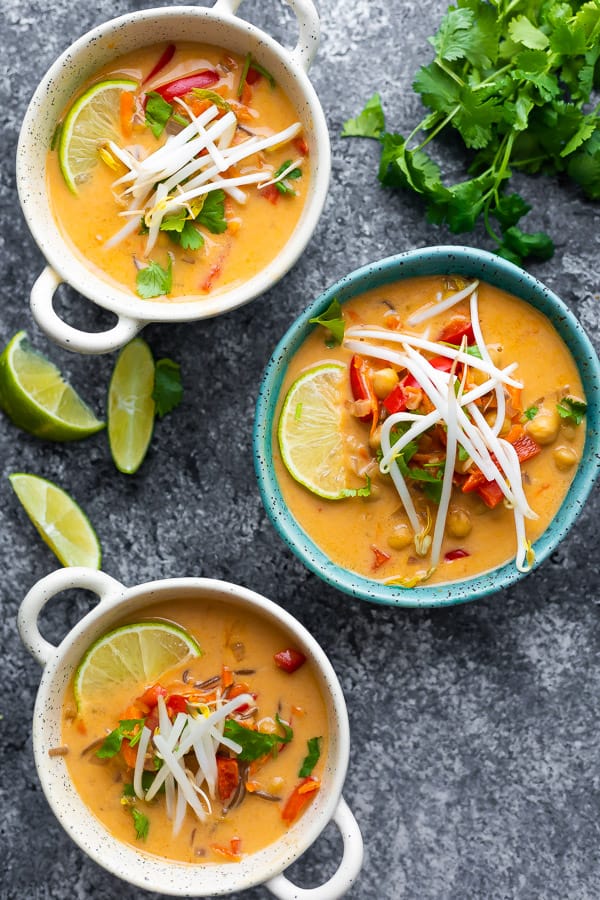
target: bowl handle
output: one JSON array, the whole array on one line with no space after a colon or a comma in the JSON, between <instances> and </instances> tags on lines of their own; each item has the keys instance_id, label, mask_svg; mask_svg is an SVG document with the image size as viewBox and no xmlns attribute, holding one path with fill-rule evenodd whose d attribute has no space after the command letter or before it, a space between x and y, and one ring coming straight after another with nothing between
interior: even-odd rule
<instances>
[{"instance_id":1,"label":"bowl handle","mask_svg":"<svg viewBox=\"0 0 600 900\"><path fill-rule=\"evenodd\" d=\"M38 626L38 618L46 603L63 590L79 588L91 591L99 596L99 604L125 589L122 584L103 572L83 567L67 567L53 572L38 581L30 590L22 602L18 612L17 625L22 640L26 648L41 665L45 665L57 648L41 636Z\"/></svg>"},{"instance_id":2,"label":"bowl handle","mask_svg":"<svg viewBox=\"0 0 600 900\"><path fill-rule=\"evenodd\" d=\"M318 13L312 0L285 0L297 16L299 31L298 41L295 48L291 52L292 60L306 71L310 68L318 47L320 35L320 23ZM221 13L235 14L242 0L217 0L212 9Z\"/></svg>"},{"instance_id":3,"label":"bowl handle","mask_svg":"<svg viewBox=\"0 0 600 900\"><path fill-rule=\"evenodd\" d=\"M53 295L63 279L48 265L42 272L33 285L30 300L33 316L40 328L53 340L66 349L88 354L100 354L109 352L120 348L130 341L140 330L146 322L119 316L116 326L103 332L92 333L84 332L69 325L58 316L53 306Z\"/></svg>"},{"instance_id":4,"label":"bowl handle","mask_svg":"<svg viewBox=\"0 0 600 900\"><path fill-rule=\"evenodd\" d=\"M308 889L300 888L287 879L283 873L278 875L266 882L266 886L274 895L282 900L336 900L344 895L349 889L361 869L363 858L363 843L362 836L355 818L345 801L341 796L333 818L343 838L344 849L341 862L337 870L331 878L321 886Z\"/></svg>"}]
</instances>

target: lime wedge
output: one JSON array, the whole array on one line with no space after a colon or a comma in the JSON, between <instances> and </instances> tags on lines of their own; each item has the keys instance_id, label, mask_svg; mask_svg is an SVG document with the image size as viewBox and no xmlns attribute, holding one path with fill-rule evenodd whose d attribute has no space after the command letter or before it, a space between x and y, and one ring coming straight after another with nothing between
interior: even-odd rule
<instances>
[{"instance_id":1,"label":"lime wedge","mask_svg":"<svg viewBox=\"0 0 600 900\"><path fill-rule=\"evenodd\" d=\"M78 708L97 697L125 684L131 684L132 688L151 685L165 672L189 658L201 655L201 648L189 633L177 625L162 621L149 620L116 628L97 640L87 651L76 670L74 685L74 693Z\"/></svg>"},{"instance_id":2,"label":"lime wedge","mask_svg":"<svg viewBox=\"0 0 600 900\"><path fill-rule=\"evenodd\" d=\"M282 459L292 477L315 494L328 499L339 499L346 496L350 474L347 467L342 428L343 392L346 375L346 366L337 362L317 366L304 373L293 383L285 399L279 420L278 435Z\"/></svg>"},{"instance_id":3,"label":"lime wedge","mask_svg":"<svg viewBox=\"0 0 600 900\"><path fill-rule=\"evenodd\" d=\"M76 440L87 437L103 428L105 423L98 419L70 385L66 383L57 367L41 354L33 350L24 331L19 331L11 340L0 356L0 407L18 427L38 437L60 441Z\"/></svg>"},{"instance_id":4,"label":"lime wedge","mask_svg":"<svg viewBox=\"0 0 600 900\"><path fill-rule=\"evenodd\" d=\"M76 100L69 110L63 123L58 147L59 163L63 175L68 186L73 193L78 193L78 185L87 180L99 160L99 150L112 140L118 143L123 142L119 127L120 113L120 99L122 91L133 91L137 89L137 82L127 79L107 80L95 84Z\"/></svg>"},{"instance_id":5,"label":"lime wedge","mask_svg":"<svg viewBox=\"0 0 600 900\"><path fill-rule=\"evenodd\" d=\"M62 489L48 480L31 474L16 473L9 476L12 487L32 522L45 542L53 551L64 566L84 566L99 569L101 561L101 548L97 537L86 515L73 499Z\"/></svg>"},{"instance_id":6,"label":"lime wedge","mask_svg":"<svg viewBox=\"0 0 600 900\"><path fill-rule=\"evenodd\" d=\"M139 468L146 454L153 430L155 414L155 402L152 396L154 387L155 365L150 349L142 338L136 338L121 350L114 368L109 387L108 398L108 433L111 452L116 466L121 472L132 474Z\"/></svg>"}]
</instances>

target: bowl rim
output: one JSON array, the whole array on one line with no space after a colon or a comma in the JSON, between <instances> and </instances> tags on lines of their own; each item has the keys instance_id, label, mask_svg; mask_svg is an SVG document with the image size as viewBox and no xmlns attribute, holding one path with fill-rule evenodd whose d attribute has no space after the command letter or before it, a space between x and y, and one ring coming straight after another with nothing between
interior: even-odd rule
<instances>
[{"instance_id":1,"label":"bowl rim","mask_svg":"<svg viewBox=\"0 0 600 900\"><path fill-rule=\"evenodd\" d=\"M335 297L342 303L368 290L418 275L451 273L469 275L499 286L533 306L547 316L573 355L585 386L588 405L585 444L581 461L568 493L552 523L534 544L536 559L532 572L553 552L575 522L600 472L600 362L590 340L573 312L555 293L532 275L511 262L485 250L459 245L437 245L402 252L362 266L344 276L322 292L295 320L278 343L264 371L257 399L253 435L254 465L263 504L278 534L310 571L348 595L377 604L411 608L439 608L476 600L513 585L525 576L510 562L467 580L406 588L372 580L337 566L325 555L296 521L285 504L275 474L270 447L274 438L273 423L282 381L287 368L287 361L315 326L308 321L325 311Z\"/></svg>"},{"instance_id":2,"label":"bowl rim","mask_svg":"<svg viewBox=\"0 0 600 900\"><path fill-rule=\"evenodd\" d=\"M248 588L224 580L202 577L163 578L126 588L112 579L107 595L70 630L57 647L47 644L47 657L35 700L32 734L35 765L44 794L56 818L73 841L98 864L126 882L148 890L183 896L208 896L226 894L268 882L298 859L316 840L333 817L340 800L349 762L350 736L347 706L339 679L327 655L311 632L287 610L266 597ZM114 837L89 809L71 782L63 756L47 757L58 725L52 719L62 708L64 692L85 649L118 620L175 593L245 606L257 617L263 616L294 638L307 653L314 668L328 713L329 724L335 726L335 740L328 745L332 755L326 759L327 792L278 840L245 858L232 870L231 865L216 863L202 869L192 864L144 853ZM93 589L85 574L93 570L77 569L67 586ZM45 593L46 601L50 596L45 587L55 573L33 586L29 595ZM83 826L80 830L73 822L70 810L83 818Z\"/></svg>"},{"instance_id":3,"label":"bowl rim","mask_svg":"<svg viewBox=\"0 0 600 900\"><path fill-rule=\"evenodd\" d=\"M208 318L229 312L261 296L275 285L298 261L315 232L327 197L331 170L331 147L326 119L319 99L307 73L291 49L285 47L266 32L244 19L221 8L177 5L136 10L102 22L73 41L51 65L40 80L29 102L20 128L16 156L16 184L21 208L31 234L46 261L59 276L85 299L111 312L141 322L179 322ZM40 125L55 101L47 102L60 91L64 79L71 77L77 61L84 58L87 51L111 37L120 38L126 30L147 28L157 22L172 24L189 17L199 23L208 22L238 35L275 58L297 89L297 96L290 99L313 139L311 147L311 180L299 221L278 254L262 269L245 280L215 294L187 299L172 297L166 302L140 298L111 281L103 278L83 260L56 228L47 227L45 216L52 217L45 181L45 172L32 180L33 160L39 150L38 134ZM142 48L153 41L145 36L136 44ZM108 60L109 50L104 48L103 58ZM228 43L224 37L220 45Z\"/></svg>"}]
</instances>

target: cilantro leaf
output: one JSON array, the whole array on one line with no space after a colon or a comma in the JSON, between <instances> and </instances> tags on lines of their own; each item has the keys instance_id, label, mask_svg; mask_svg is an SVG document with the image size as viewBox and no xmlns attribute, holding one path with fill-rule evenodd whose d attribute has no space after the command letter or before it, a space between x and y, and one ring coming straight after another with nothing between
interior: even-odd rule
<instances>
[{"instance_id":1,"label":"cilantro leaf","mask_svg":"<svg viewBox=\"0 0 600 900\"><path fill-rule=\"evenodd\" d=\"M157 361L155 366L154 387L152 396L155 402L156 413L160 418L169 413L181 403L183 392L180 373L180 365L168 358L164 358Z\"/></svg>"},{"instance_id":2,"label":"cilantro leaf","mask_svg":"<svg viewBox=\"0 0 600 900\"><path fill-rule=\"evenodd\" d=\"M150 260L148 266L138 271L136 278L137 293L141 297L145 299L166 295L170 292L172 285L172 261L169 257L169 262L166 270L156 261Z\"/></svg>"},{"instance_id":3,"label":"cilantro leaf","mask_svg":"<svg viewBox=\"0 0 600 900\"><path fill-rule=\"evenodd\" d=\"M140 840L146 840L149 832L149 820L147 816L139 811L134 805L130 807L134 823L134 826L136 834L136 838Z\"/></svg>"},{"instance_id":4,"label":"cilantro leaf","mask_svg":"<svg viewBox=\"0 0 600 900\"><path fill-rule=\"evenodd\" d=\"M145 723L145 718L140 719L120 720L118 726L108 734L101 745L96 752L97 757L103 759L108 759L113 757L120 751L123 740L128 739L133 747L138 743L141 736L142 729Z\"/></svg>"},{"instance_id":5,"label":"cilantro leaf","mask_svg":"<svg viewBox=\"0 0 600 900\"><path fill-rule=\"evenodd\" d=\"M343 137L347 137L351 136L373 138L379 138L385 128L385 119L380 97L379 93L375 93L367 102L359 115L355 118L348 119L344 124L341 135Z\"/></svg>"},{"instance_id":6,"label":"cilantro leaf","mask_svg":"<svg viewBox=\"0 0 600 900\"><path fill-rule=\"evenodd\" d=\"M162 134L167 123L173 112L173 106L165 100L161 95L153 91L147 94L145 110L145 123L151 130L155 138L159 138Z\"/></svg>"},{"instance_id":7,"label":"cilantro leaf","mask_svg":"<svg viewBox=\"0 0 600 900\"><path fill-rule=\"evenodd\" d=\"M284 736L274 733L267 733L250 730L231 718L225 721L224 736L236 742L243 748L237 758L242 761L250 762L273 753L280 744L288 743L293 738L293 731L289 726L285 726L286 732Z\"/></svg>"},{"instance_id":8,"label":"cilantro leaf","mask_svg":"<svg viewBox=\"0 0 600 900\"><path fill-rule=\"evenodd\" d=\"M196 217L196 222L200 225L205 227L212 233L219 234L223 233L227 228L227 222L225 218L225 193L221 188L208 193L205 198L202 208Z\"/></svg>"},{"instance_id":9,"label":"cilantro leaf","mask_svg":"<svg viewBox=\"0 0 600 900\"><path fill-rule=\"evenodd\" d=\"M320 757L321 750L320 746L322 739L321 737L315 737L308 739L307 744L308 751L307 755L304 759L300 769L297 776L301 778L307 777L311 774Z\"/></svg>"},{"instance_id":10,"label":"cilantro leaf","mask_svg":"<svg viewBox=\"0 0 600 900\"><path fill-rule=\"evenodd\" d=\"M568 396L564 396L556 406L559 416L564 419L570 419L576 425L580 425L587 412L587 405L584 401Z\"/></svg>"},{"instance_id":11,"label":"cilantro leaf","mask_svg":"<svg viewBox=\"0 0 600 900\"><path fill-rule=\"evenodd\" d=\"M535 26L525 15L519 15L509 21L508 28L509 34L513 41L531 49L538 49L543 50L549 45L549 40L546 34Z\"/></svg>"},{"instance_id":12,"label":"cilantro leaf","mask_svg":"<svg viewBox=\"0 0 600 900\"><path fill-rule=\"evenodd\" d=\"M340 302L335 297L326 310L320 315L309 319L309 323L321 325L329 331L335 344L341 344L344 337L345 323Z\"/></svg>"},{"instance_id":13,"label":"cilantro leaf","mask_svg":"<svg viewBox=\"0 0 600 900\"><path fill-rule=\"evenodd\" d=\"M345 489L341 492L343 496L348 498L355 497L369 497L371 494L371 481L370 477L366 474L366 482L364 486L360 488L356 489Z\"/></svg>"},{"instance_id":14,"label":"cilantro leaf","mask_svg":"<svg viewBox=\"0 0 600 900\"><path fill-rule=\"evenodd\" d=\"M504 240L502 246L524 258L531 256L541 260L549 259L553 255L554 249L554 244L548 235L543 232L539 232L531 234L524 233L518 226L512 226L504 231Z\"/></svg>"},{"instance_id":15,"label":"cilantro leaf","mask_svg":"<svg viewBox=\"0 0 600 900\"><path fill-rule=\"evenodd\" d=\"M538 413L539 409L536 405L532 405L523 412L523 416L526 420L531 421Z\"/></svg>"}]
</instances>

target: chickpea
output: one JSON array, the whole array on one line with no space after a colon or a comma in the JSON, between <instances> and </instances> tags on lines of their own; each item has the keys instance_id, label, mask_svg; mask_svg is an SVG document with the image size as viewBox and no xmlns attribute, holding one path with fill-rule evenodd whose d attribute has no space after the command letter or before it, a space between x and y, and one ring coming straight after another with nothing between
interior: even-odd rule
<instances>
[{"instance_id":1,"label":"chickpea","mask_svg":"<svg viewBox=\"0 0 600 900\"><path fill-rule=\"evenodd\" d=\"M408 524L404 523L397 523L394 527L387 540L388 545L395 550L401 550L409 546L413 540L413 534Z\"/></svg>"},{"instance_id":2,"label":"chickpea","mask_svg":"<svg viewBox=\"0 0 600 900\"><path fill-rule=\"evenodd\" d=\"M471 531L472 527L471 518L468 511L461 507L452 507L449 511L446 522L446 532L451 536L457 538L465 538Z\"/></svg>"},{"instance_id":3,"label":"chickpea","mask_svg":"<svg viewBox=\"0 0 600 900\"><path fill-rule=\"evenodd\" d=\"M393 369L388 367L377 370L373 373L373 390L378 399L384 400L398 383L399 379L397 372Z\"/></svg>"},{"instance_id":4,"label":"chickpea","mask_svg":"<svg viewBox=\"0 0 600 900\"><path fill-rule=\"evenodd\" d=\"M381 444L381 425L378 425L375 429L369 436L368 442L371 449L377 451Z\"/></svg>"},{"instance_id":5,"label":"chickpea","mask_svg":"<svg viewBox=\"0 0 600 900\"><path fill-rule=\"evenodd\" d=\"M573 448L562 445L555 448L553 452L553 457L555 464L559 470L564 471L576 465L578 461L578 456L577 451Z\"/></svg>"},{"instance_id":6,"label":"chickpea","mask_svg":"<svg viewBox=\"0 0 600 900\"><path fill-rule=\"evenodd\" d=\"M484 413L484 416L489 426L492 427L494 426L497 418L497 411L494 409ZM511 420L508 418L504 418L500 431L500 436L505 436L511 428L512 424Z\"/></svg>"},{"instance_id":7,"label":"chickpea","mask_svg":"<svg viewBox=\"0 0 600 900\"><path fill-rule=\"evenodd\" d=\"M560 417L557 410L553 407L550 408L542 407L531 421L528 422L525 427L529 435L538 443L542 445L547 445L553 443L556 439L558 435L560 427Z\"/></svg>"}]
</instances>

